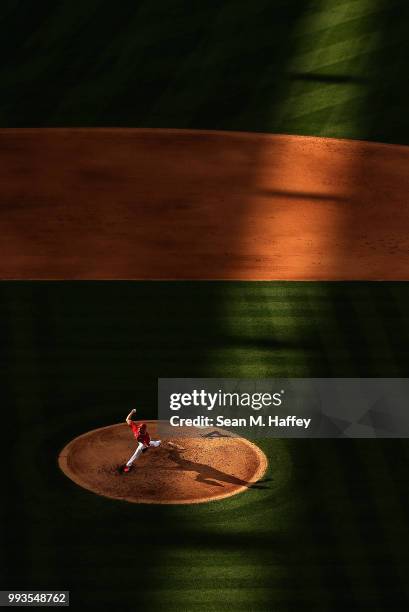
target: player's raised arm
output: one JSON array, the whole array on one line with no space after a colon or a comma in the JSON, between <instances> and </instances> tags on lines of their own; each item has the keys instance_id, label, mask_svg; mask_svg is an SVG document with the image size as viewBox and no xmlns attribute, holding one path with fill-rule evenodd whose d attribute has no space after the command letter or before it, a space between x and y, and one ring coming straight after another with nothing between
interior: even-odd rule
<instances>
[{"instance_id":1,"label":"player's raised arm","mask_svg":"<svg viewBox=\"0 0 409 612\"><path fill-rule=\"evenodd\" d=\"M132 409L131 411L126 418L126 423L129 425L130 424L132 415L136 412L136 409Z\"/></svg>"}]
</instances>

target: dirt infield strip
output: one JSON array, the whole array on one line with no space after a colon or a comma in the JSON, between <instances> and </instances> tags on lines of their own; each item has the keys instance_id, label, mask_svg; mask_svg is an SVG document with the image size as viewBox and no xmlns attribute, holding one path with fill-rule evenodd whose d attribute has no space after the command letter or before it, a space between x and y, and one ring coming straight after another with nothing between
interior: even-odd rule
<instances>
[{"instance_id":1,"label":"dirt infield strip","mask_svg":"<svg viewBox=\"0 0 409 612\"><path fill-rule=\"evenodd\" d=\"M129 474L122 474L119 469L135 450L135 442L129 429L125 423L93 430L77 437L64 447L58 458L59 466L66 475L79 485L97 494L116 499L139 503L180 504L199 503L226 498L255 487L267 468L267 459L262 451L254 444L240 437L232 437L221 429L216 431L224 437L205 437L210 431L202 429L196 431L197 437L179 438L172 440L163 440L160 448L151 448L140 456ZM148 421L148 427L153 439L157 437L157 421Z\"/></svg>"},{"instance_id":2,"label":"dirt infield strip","mask_svg":"<svg viewBox=\"0 0 409 612\"><path fill-rule=\"evenodd\" d=\"M194 130L136 129L4 129L0 131L0 223L2 238L1 279L101 279L340 280L409 280L409 147L324 138Z\"/></svg>"}]
</instances>

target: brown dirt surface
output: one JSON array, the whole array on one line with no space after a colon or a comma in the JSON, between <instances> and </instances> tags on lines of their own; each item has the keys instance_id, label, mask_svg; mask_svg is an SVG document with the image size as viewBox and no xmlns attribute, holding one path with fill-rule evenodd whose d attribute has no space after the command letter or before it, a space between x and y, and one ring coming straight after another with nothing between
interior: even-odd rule
<instances>
[{"instance_id":1,"label":"brown dirt surface","mask_svg":"<svg viewBox=\"0 0 409 612\"><path fill-rule=\"evenodd\" d=\"M409 147L354 141L310 137L190 130L136 129L41 129L0 129L0 225L2 237L1 279L117 279L348 280L409 280Z\"/></svg>"},{"instance_id":2,"label":"brown dirt surface","mask_svg":"<svg viewBox=\"0 0 409 612\"><path fill-rule=\"evenodd\" d=\"M163 440L160 448L150 448L140 456L129 474L121 473L120 467L129 459L136 447L136 443L128 426L124 423L101 428L86 433L76 438L66 445L59 455L58 462L63 472L77 484L97 494L112 498L138 503L177 504L201 503L228 497L252 488L267 470L267 460L263 452L254 444L243 438L232 436L228 432L215 428L223 437L203 437L209 431L205 429L196 430L196 436ZM157 438L157 421L147 421L152 440Z\"/></svg>"}]
</instances>

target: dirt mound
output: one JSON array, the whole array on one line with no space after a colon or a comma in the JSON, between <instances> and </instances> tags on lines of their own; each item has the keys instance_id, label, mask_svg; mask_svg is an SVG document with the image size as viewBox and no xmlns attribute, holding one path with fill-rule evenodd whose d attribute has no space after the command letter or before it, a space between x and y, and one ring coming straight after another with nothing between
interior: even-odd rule
<instances>
[{"instance_id":1,"label":"dirt mound","mask_svg":"<svg viewBox=\"0 0 409 612\"><path fill-rule=\"evenodd\" d=\"M88 432L72 440L61 452L58 459L59 466L66 475L79 485L100 495L137 503L150 503L173 504L199 503L228 497L247 490L263 476L267 466L267 460L264 454L257 446L242 438L233 436L219 429L212 436L205 430L197 430L197 437L164 439L160 448L150 448L140 456L129 474L121 473L120 467L128 460L135 448L135 440L126 424L117 424ZM153 440L157 437L157 422L151 420L147 425Z\"/></svg>"}]
</instances>

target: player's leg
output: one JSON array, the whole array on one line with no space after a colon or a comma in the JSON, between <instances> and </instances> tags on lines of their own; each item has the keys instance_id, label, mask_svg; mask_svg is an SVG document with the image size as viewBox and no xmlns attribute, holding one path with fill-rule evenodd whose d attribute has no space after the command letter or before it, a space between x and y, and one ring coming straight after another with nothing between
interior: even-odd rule
<instances>
[{"instance_id":1,"label":"player's leg","mask_svg":"<svg viewBox=\"0 0 409 612\"><path fill-rule=\"evenodd\" d=\"M126 467L130 468L135 461L137 460L141 453L144 445L140 442L138 442L138 445L135 451L126 464Z\"/></svg>"},{"instance_id":2,"label":"player's leg","mask_svg":"<svg viewBox=\"0 0 409 612\"><path fill-rule=\"evenodd\" d=\"M151 440L149 446L152 447L156 447L160 446L161 442L161 440Z\"/></svg>"}]
</instances>

